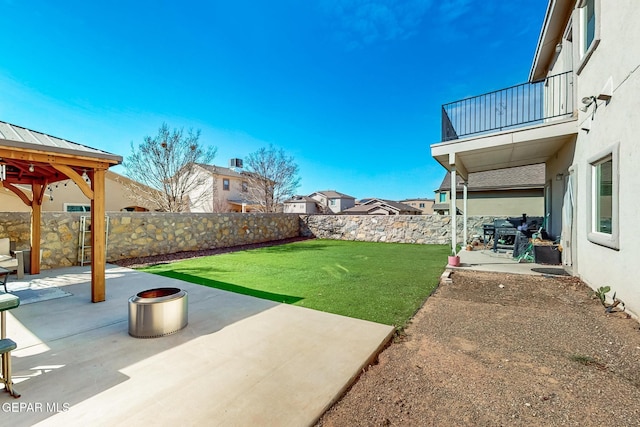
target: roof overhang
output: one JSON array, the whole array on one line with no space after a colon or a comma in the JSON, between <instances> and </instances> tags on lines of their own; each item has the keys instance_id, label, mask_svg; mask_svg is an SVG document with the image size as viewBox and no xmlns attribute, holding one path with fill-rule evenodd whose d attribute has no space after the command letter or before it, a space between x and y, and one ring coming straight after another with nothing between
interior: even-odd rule
<instances>
[{"instance_id":1,"label":"roof overhang","mask_svg":"<svg viewBox=\"0 0 640 427\"><path fill-rule=\"evenodd\" d=\"M578 129L575 118L562 120L488 135L444 142L431 145L431 154L448 172L454 170L467 181L469 173L544 163L567 143L574 141L577 135Z\"/></svg>"},{"instance_id":2,"label":"roof overhang","mask_svg":"<svg viewBox=\"0 0 640 427\"><path fill-rule=\"evenodd\" d=\"M529 81L532 82L538 81L546 77L550 67L559 52L556 46L561 45L563 36L564 30L572 12L575 0L549 0L549 2L537 46L529 76Z\"/></svg>"}]
</instances>

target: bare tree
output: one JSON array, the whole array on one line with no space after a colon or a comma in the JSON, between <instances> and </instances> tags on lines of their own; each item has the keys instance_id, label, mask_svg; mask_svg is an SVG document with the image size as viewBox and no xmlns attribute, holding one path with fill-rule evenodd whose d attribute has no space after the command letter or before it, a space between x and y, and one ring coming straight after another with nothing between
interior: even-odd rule
<instances>
[{"instance_id":1,"label":"bare tree","mask_svg":"<svg viewBox=\"0 0 640 427\"><path fill-rule=\"evenodd\" d=\"M282 203L287 199L293 196L299 185L300 179L298 175L298 165L294 163L293 157L287 157L283 149L277 149L271 144L268 149L264 147L253 153L249 154L245 162L248 195L251 202L257 205L256 210L262 212L277 212L282 210Z\"/></svg>"},{"instance_id":2,"label":"bare tree","mask_svg":"<svg viewBox=\"0 0 640 427\"><path fill-rule=\"evenodd\" d=\"M184 212L189 210L190 205L211 203L213 187L210 175L205 173L198 167L198 163L211 164L216 154L216 147L204 147L199 143L200 131L194 132L190 129L186 135L181 129L170 130L167 124L163 123L155 137L146 136L143 142L136 148L131 142L131 155L127 157L123 165L126 169L127 176L143 185L131 184L131 190L139 200L158 207L159 210L170 212Z\"/></svg>"}]
</instances>

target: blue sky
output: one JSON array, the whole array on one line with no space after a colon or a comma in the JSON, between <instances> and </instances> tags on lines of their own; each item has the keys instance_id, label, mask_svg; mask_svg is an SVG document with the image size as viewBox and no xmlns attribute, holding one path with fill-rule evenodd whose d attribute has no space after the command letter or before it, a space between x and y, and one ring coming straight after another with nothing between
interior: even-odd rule
<instances>
[{"instance_id":1,"label":"blue sky","mask_svg":"<svg viewBox=\"0 0 640 427\"><path fill-rule=\"evenodd\" d=\"M358 198L378 197L396 200L417 197L432 197L446 171L431 158L429 145L440 140L440 104L526 82L548 0L300 0L166 1L162 0L68 1L0 0L3 25L0 41L0 120L124 156L147 135L154 135L164 121L171 127L201 129L201 143L218 147L215 164L226 166L230 158L243 157L270 143L285 150L300 165L300 195L331 188ZM125 174L120 165L113 170Z\"/></svg>"}]
</instances>

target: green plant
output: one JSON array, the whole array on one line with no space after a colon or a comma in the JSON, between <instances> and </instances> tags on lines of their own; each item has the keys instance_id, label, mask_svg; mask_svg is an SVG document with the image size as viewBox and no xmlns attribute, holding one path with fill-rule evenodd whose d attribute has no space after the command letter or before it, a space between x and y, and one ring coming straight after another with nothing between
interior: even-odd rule
<instances>
[{"instance_id":1,"label":"green plant","mask_svg":"<svg viewBox=\"0 0 640 427\"><path fill-rule=\"evenodd\" d=\"M598 298L600 301L602 305L606 307L606 294L611 290L610 286L604 286L600 287L596 290L591 292L592 298Z\"/></svg>"},{"instance_id":2,"label":"green plant","mask_svg":"<svg viewBox=\"0 0 640 427\"><path fill-rule=\"evenodd\" d=\"M606 301L606 294L611 291L611 286L602 286L596 290L591 292L591 298L597 298L605 308L605 312L609 313L613 312L616 307L622 307L621 311L625 311L625 306L624 302L616 297L617 294L614 292L612 299L612 303L608 304Z\"/></svg>"}]
</instances>

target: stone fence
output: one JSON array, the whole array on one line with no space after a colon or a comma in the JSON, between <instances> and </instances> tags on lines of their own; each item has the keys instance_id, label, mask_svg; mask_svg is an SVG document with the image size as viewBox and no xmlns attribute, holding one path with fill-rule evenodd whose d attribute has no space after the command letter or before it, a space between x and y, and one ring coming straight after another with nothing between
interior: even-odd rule
<instances>
[{"instance_id":1,"label":"stone fence","mask_svg":"<svg viewBox=\"0 0 640 427\"><path fill-rule=\"evenodd\" d=\"M297 214L255 214L227 213L223 214L203 213L192 213L186 214L164 213L107 212L109 219L108 228L107 261L180 252L226 247L285 239L299 236L299 218ZM80 243L80 217L84 214L57 212L43 212L41 223L42 269L79 265ZM25 250L30 248L30 213L0 212L0 237L8 237L15 241L17 250ZM91 243L87 234L87 244Z\"/></svg>"},{"instance_id":2,"label":"stone fence","mask_svg":"<svg viewBox=\"0 0 640 427\"><path fill-rule=\"evenodd\" d=\"M426 244L448 244L451 240L451 217L442 215L408 215L392 216L346 215L302 215L300 219L300 232L302 236L314 236L318 238L340 240L352 240L376 242L392 242ZM494 216L474 216L467 219L468 239L471 239L474 234L483 235L483 224L493 223ZM459 215L457 219L458 235L458 242L462 243L463 235L463 217Z\"/></svg>"},{"instance_id":3,"label":"stone fence","mask_svg":"<svg viewBox=\"0 0 640 427\"><path fill-rule=\"evenodd\" d=\"M339 240L354 240L378 242L394 242L424 244L448 244L450 240L450 217L438 215L401 216L309 215L288 214L196 213L161 213L109 212L107 255L107 262L123 259L225 247L279 240L300 236ZM42 269L79 265L80 243L80 213L44 212L42 216L41 229ZM30 250L30 213L0 212L0 237L8 237L15 241L18 250ZM493 222L493 216L468 217L468 234L469 240L475 234L482 234L482 224ZM458 241L462 243L462 217L458 217ZM87 245L91 241L87 235Z\"/></svg>"}]
</instances>

